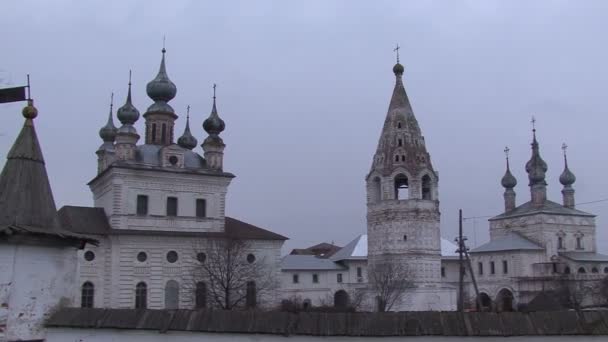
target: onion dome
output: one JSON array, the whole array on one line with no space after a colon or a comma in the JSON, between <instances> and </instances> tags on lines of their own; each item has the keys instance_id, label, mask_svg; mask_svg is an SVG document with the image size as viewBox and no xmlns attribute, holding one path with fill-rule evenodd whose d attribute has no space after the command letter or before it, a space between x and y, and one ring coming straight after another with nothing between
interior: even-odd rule
<instances>
[{"instance_id":1,"label":"onion dome","mask_svg":"<svg viewBox=\"0 0 608 342\"><path fill-rule=\"evenodd\" d=\"M187 113L186 124L184 132L182 136L178 138L177 142L179 146L191 150L195 148L197 146L198 142L196 138L192 135L189 126L189 112L190 106L188 106L187 109Z\"/></svg>"},{"instance_id":2,"label":"onion dome","mask_svg":"<svg viewBox=\"0 0 608 342\"><path fill-rule=\"evenodd\" d=\"M105 126L101 128L99 132L99 136L101 137L104 142L114 142L117 133L117 129L114 124L113 119L112 108L113 110L113 92L111 98L110 110L108 118L108 120Z\"/></svg>"},{"instance_id":3,"label":"onion dome","mask_svg":"<svg viewBox=\"0 0 608 342\"><path fill-rule=\"evenodd\" d=\"M133 125L139 118L140 114L138 110L134 107L132 103L131 92L131 71L129 75L128 94L126 102L123 106L119 108L117 112L117 116L120 121L123 125Z\"/></svg>"},{"instance_id":4,"label":"onion dome","mask_svg":"<svg viewBox=\"0 0 608 342\"><path fill-rule=\"evenodd\" d=\"M545 176L548 167L546 163L540 155L539 149L539 145L536 139L535 130L534 128L533 131L532 155L530 160L526 164L525 168L528 175L529 181L529 185L535 185L537 184L546 185Z\"/></svg>"},{"instance_id":5,"label":"onion dome","mask_svg":"<svg viewBox=\"0 0 608 342\"><path fill-rule=\"evenodd\" d=\"M563 171L559 178L560 183L564 186L567 187L572 185L576 181L576 177L575 176L569 169L567 160L566 151L567 146L563 143L562 148L564 152L564 164L565 166Z\"/></svg>"},{"instance_id":6,"label":"onion dome","mask_svg":"<svg viewBox=\"0 0 608 342\"><path fill-rule=\"evenodd\" d=\"M225 123L219 116L217 112L216 105L216 101L215 90L216 86L214 83L214 88L213 105L212 110L210 115L203 123L203 127L206 132L211 135L217 135L221 133L225 128Z\"/></svg>"},{"instance_id":7,"label":"onion dome","mask_svg":"<svg viewBox=\"0 0 608 342\"><path fill-rule=\"evenodd\" d=\"M165 62L165 56L166 50L164 47L162 50L162 57L159 71L156 77L151 81L147 85L146 90L148 95L152 100L156 101L160 101L167 102L174 98L176 95L177 90L175 85L169 78L166 71Z\"/></svg>"},{"instance_id":8,"label":"onion dome","mask_svg":"<svg viewBox=\"0 0 608 342\"><path fill-rule=\"evenodd\" d=\"M504 188L508 189L512 189L517 185L517 181L515 177L513 175L510 170L508 155L507 156L506 162L507 164L507 168L505 173L501 180L501 184ZM508 153L508 147L506 150L505 148L505 152Z\"/></svg>"},{"instance_id":9,"label":"onion dome","mask_svg":"<svg viewBox=\"0 0 608 342\"><path fill-rule=\"evenodd\" d=\"M393 73L394 71L395 75L402 75L404 73L404 69L403 65L402 65L398 62L394 65L393 69Z\"/></svg>"}]
</instances>

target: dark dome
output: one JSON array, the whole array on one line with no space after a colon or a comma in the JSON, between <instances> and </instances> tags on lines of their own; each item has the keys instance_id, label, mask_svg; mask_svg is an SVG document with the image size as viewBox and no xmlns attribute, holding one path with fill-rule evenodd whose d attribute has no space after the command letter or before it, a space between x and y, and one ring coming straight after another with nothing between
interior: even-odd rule
<instances>
[{"instance_id":1,"label":"dark dome","mask_svg":"<svg viewBox=\"0 0 608 342\"><path fill-rule=\"evenodd\" d=\"M157 101L162 101L167 102L174 98L176 95L177 90L175 85L169 78L166 71L165 64L165 49L162 49L163 54L159 71L156 77L151 81L147 85L146 90L148 95L152 100Z\"/></svg>"},{"instance_id":2,"label":"dark dome","mask_svg":"<svg viewBox=\"0 0 608 342\"><path fill-rule=\"evenodd\" d=\"M576 180L576 179L575 175L571 172L567 166L566 166L559 178L560 183L565 186L569 186L573 184Z\"/></svg>"},{"instance_id":3,"label":"dark dome","mask_svg":"<svg viewBox=\"0 0 608 342\"><path fill-rule=\"evenodd\" d=\"M515 177L512 174L508 168L507 170L501 181L502 186L507 189L511 189L515 187L517 185L517 181Z\"/></svg>"},{"instance_id":4,"label":"dark dome","mask_svg":"<svg viewBox=\"0 0 608 342\"><path fill-rule=\"evenodd\" d=\"M398 63L393 66L393 71L396 75L400 75L403 74L404 70L404 66L399 63Z\"/></svg>"},{"instance_id":5,"label":"dark dome","mask_svg":"<svg viewBox=\"0 0 608 342\"><path fill-rule=\"evenodd\" d=\"M198 142L196 138L191 134L189 126L189 118L187 118L186 127L184 132L182 136L178 138L177 142L179 146L191 150L195 148L197 146Z\"/></svg>"},{"instance_id":6,"label":"dark dome","mask_svg":"<svg viewBox=\"0 0 608 342\"><path fill-rule=\"evenodd\" d=\"M221 133L225 128L225 122L221 119L217 113L216 104L214 99L212 111L210 115L203 123L203 127L206 132L211 135L216 135Z\"/></svg>"}]
</instances>

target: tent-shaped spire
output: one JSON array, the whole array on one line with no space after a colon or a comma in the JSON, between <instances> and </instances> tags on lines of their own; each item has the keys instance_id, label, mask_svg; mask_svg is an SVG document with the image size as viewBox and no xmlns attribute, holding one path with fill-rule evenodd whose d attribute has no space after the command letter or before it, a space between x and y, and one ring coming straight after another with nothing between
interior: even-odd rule
<instances>
[{"instance_id":1,"label":"tent-shaped spire","mask_svg":"<svg viewBox=\"0 0 608 342\"><path fill-rule=\"evenodd\" d=\"M59 228L55 204L48 178L42 153L35 129L33 120L38 113L33 104L33 100L28 100L28 106L24 108L23 114L26 119L21 131L7 156L7 160L0 176L0 228L13 225L47 229L54 231Z\"/></svg>"}]
</instances>

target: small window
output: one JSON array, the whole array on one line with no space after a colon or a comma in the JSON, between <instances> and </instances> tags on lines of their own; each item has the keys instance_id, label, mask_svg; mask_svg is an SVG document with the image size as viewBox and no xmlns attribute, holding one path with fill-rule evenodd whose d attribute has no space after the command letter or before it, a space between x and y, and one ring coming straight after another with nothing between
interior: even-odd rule
<instances>
[{"instance_id":1,"label":"small window","mask_svg":"<svg viewBox=\"0 0 608 342\"><path fill-rule=\"evenodd\" d=\"M167 206L166 210L167 212L167 216L177 216L178 208L178 199L175 197L167 197Z\"/></svg>"},{"instance_id":2,"label":"small window","mask_svg":"<svg viewBox=\"0 0 608 342\"><path fill-rule=\"evenodd\" d=\"M576 248L579 249L583 249L582 239L581 237L577 237L576 240Z\"/></svg>"},{"instance_id":3,"label":"small window","mask_svg":"<svg viewBox=\"0 0 608 342\"><path fill-rule=\"evenodd\" d=\"M363 276L362 273L362 269L361 267L357 267L357 277L359 277L359 278Z\"/></svg>"},{"instance_id":4,"label":"small window","mask_svg":"<svg viewBox=\"0 0 608 342\"><path fill-rule=\"evenodd\" d=\"M397 128L400 128L398 129L402 128L402 126L401 122L398 122L397 124Z\"/></svg>"},{"instance_id":5,"label":"small window","mask_svg":"<svg viewBox=\"0 0 608 342\"><path fill-rule=\"evenodd\" d=\"M202 218L206 217L206 200L204 199L197 199L196 202L196 217Z\"/></svg>"},{"instance_id":6,"label":"small window","mask_svg":"<svg viewBox=\"0 0 608 342\"><path fill-rule=\"evenodd\" d=\"M403 241L407 241L407 235L403 235Z\"/></svg>"},{"instance_id":7,"label":"small window","mask_svg":"<svg viewBox=\"0 0 608 342\"><path fill-rule=\"evenodd\" d=\"M446 271L445 267L441 267L441 277L445 277L446 275Z\"/></svg>"},{"instance_id":8,"label":"small window","mask_svg":"<svg viewBox=\"0 0 608 342\"><path fill-rule=\"evenodd\" d=\"M81 293L81 307L84 308L93 308L94 306L94 285L90 282L86 281L82 286Z\"/></svg>"},{"instance_id":9,"label":"small window","mask_svg":"<svg viewBox=\"0 0 608 342\"><path fill-rule=\"evenodd\" d=\"M395 155L395 162L398 162L399 160L399 155Z\"/></svg>"},{"instance_id":10,"label":"small window","mask_svg":"<svg viewBox=\"0 0 608 342\"><path fill-rule=\"evenodd\" d=\"M492 261L490 263L490 274L495 274L495 263L496 262Z\"/></svg>"},{"instance_id":11,"label":"small window","mask_svg":"<svg viewBox=\"0 0 608 342\"><path fill-rule=\"evenodd\" d=\"M507 260L503 260L502 262L503 270L503 274L508 274L508 264Z\"/></svg>"},{"instance_id":12,"label":"small window","mask_svg":"<svg viewBox=\"0 0 608 342\"><path fill-rule=\"evenodd\" d=\"M205 308L207 303L207 287L205 283L203 282L197 282L195 292L195 307L198 308Z\"/></svg>"},{"instance_id":13,"label":"small window","mask_svg":"<svg viewBox=\"0 0 608 342\"><path fill-rule=\"evenodd\" d=\"M293 274L292 277L292 283L296 284L299 283L299 275L297 274Z\"/></svg>"},{"instance_id":14,"label":"small window","mask_svg":"<svg viewBox=\"0 0 608 342\"><path fill-rule=\"evenodd\" d=\"M338 273L337 276L337 281L338 283L342 283L343 282L343 278L342 273Z\"/></svg>"},{"instance_id":15,"label":"small window","mask_svg":"<svg viewBox=\"0 0 608 342\"><path fill-rule=\"evenodd\" d=\"M405 155L401 155L401 161L404 162L405 162Z\"/></svg>"},{"instance_id":16,"label":"small window","mask_svg":"<svg viewBox=\"0 0 608 342\"><path fill-rule=\"evenodd\" d=\"M479 275L483 275L483 264L482 262L478 262L478 273Z\"/></svg>"},{"instance_id":17,"label":"small window","mask_svg":"<svg viewBox=\"0 0 608 342\"><path fill-rule=\"evenodd\" d=\"M312 282L314 283L318 283L319 281L318 274L313 274L312 277Z\"/></svg>"},{"instance_id":18,"label":"small window","mask_svg":"<svg viewBox=\"0 0 608 342\"><path fill-rule=\"evenodd\" d=\"M169 251L166 256L166 260L170 263L175 263L178 259L178 255L176 251Z\"/></svg>"},{"instance_id":19,"label":"small window","mask_svg":"<svg viewBox=\"0 0 608 342\"><path fill-rule=\"evenodd\" d=\"M152 125L152 133L151 140L153 144L156 142L156 125L154 122Z\"/></svg>"},{"instance_id":20,"label":"small window","mask_svg":"<svg viewBox=\"0 0 608 342\"><path fill-rule=\"evenodd\" d=\"M249 264L250 262L250 264L254 262L255 262L256 259L254 255L252 254L248 254L246 259Z\"/></svg>"},{"instance_id":21,"label":"small window","mask_svg":"<svg viewBox=\"0 0 608 342\"><path fill-rule=\"evenodd\" d=\"M562 249L564 248L563 243L563 239L560 235L560 237L558 237L558 249Z\"/></svg>"},{"instance_id":22,"label":"small window","mask_svg":"<svg viewBox=\"0 0 608 342\"><path fill-rule=\"evenodd\" d=\"M255 308L257 305L257 290L255 281L250 281L246 283L246 307L249 308Z\"/></svg>"},{"instance_id":23,"label":"small window","mask_svg":"<svg viewBox=\"0 0 608 342\"><path fill-rule=\"evenodd\" d=\"M199 263L203 263L205 262L207 257L205 253L203 252L198 252L196 257L197 259L197 261L201 262Z\"/></svg>"},{"instance_id":24,"label":"small window","mask_svg":"<svg viewBox=\"0 0 608 342\"><path fill-rule=\"evenodd\" d=\"M176 156L173 155L168 158L169 162L171 165L175 165L177 164L179 160L177 156Z\"/></svg>"},{"instance_id":25,"label":"small window","mask_svg":"<svg viewBox=\"0 0 608 342\"><path fill-rule=\"evenodd\" d=\"M581 274L585 274L586 272L585 268L584 267L580 267L577 272L577 273Z\"/></svg>"},{"instance_id":26,"label":"small window","mask_svg":"<svg viewBox=\"0 0 608 342\"><path fill-rule=\"evenodd\" d=\"M135 308L138 309L143 309L147 308L147 287L146 283L142 282L141 282L136 285L135 296Z\"/></svg>"},{"instance_id":27,"label":"small window","mask_svg":"<svg viewBox=\"0 0 608 342\"><path fill-rule=\"evenodd\" d=\"M599 272L598 268L594 267L593 267L591 271L591 273L599 273Z\"/></svg>"},{"instance_id":28,"label":"small window","mask_svg":"<svg viewBox=\"0 0 608 342\"><path fill-rule=\"evenodd\" d=\"M552 266L552 273L558 273L558 267L557 263L553 263Z\"/></svg>"},{"instance_id":29,"label":"small window","mask_svg":"<svg viewBox=\"0 0 608 342\"><path fill-rule=\"evenodd\" d=\"M144 195L138 195L137 198L137 206L136 211L137 215L147 215L148 213L148 196Z\"/></svg>"},{"instance_id":30,"label":"small window","mask_svg":"<svg viewBox=\"0 0 608 342\"><path fill-rule=\"evenodd\" d=\"M147 254L144 252L142 251L137 254L137 260L140 262L145 262L147 259Z\"/></svg>"},{"instance_id":31,"label":"small window","mask_svg":"<svg viewBox=\"0 0 608 342\"><path fill-rule=\"evenodd\" d=\"M571 271L570 267L566 267L564 270L564 274L570 274L571 272Z\"/></svg>"},{"instance_id":32,"label":"small window","mask_svg":"<svg viewBox=\"0 0 608 342\"><path fill-rule=\"evenodd\" d=\"M422 178L422 199L425 200L431 200L432 198L432 194L431 179L428 175L424 175Z\"/></svg>"},{"instance_id":33,"label":"small window","mask_svg":"<svg viewBox=\"0 0 608 342\"><path fill-rule=\"evenodd\" d=\"M84 258L85 260L90 262L94 260L95 258L95 253L89 250L84 253Z\"/></svg>"},{"instance_id":34,"label":"small window","mask_svg":"<svg viewBox=\"0 0 608 342\"><path fill-rule=\"evenodd\" d=\"M401 147L403 143L403 141L400 137L398 140L398 146Z\"/></svg>"},{"instance_id":35,"label":"small window","mask_svg":"<svg viewBox=\"0 0 608 342\"><path fill-rule=\"evenodd\" d=\"M166 139L166 125L164 122L161 127L161 144L167 144Z\"/></svg>"}]
</instances>

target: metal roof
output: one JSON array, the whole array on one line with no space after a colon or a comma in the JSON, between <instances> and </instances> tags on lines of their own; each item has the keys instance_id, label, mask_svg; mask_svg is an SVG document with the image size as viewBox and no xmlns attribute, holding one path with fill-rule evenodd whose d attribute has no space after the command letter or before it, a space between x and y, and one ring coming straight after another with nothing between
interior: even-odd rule
<instances>
[{"instance_id":1,"label":"metal roof","mask_svg":"<svg viewBox=\"0 0 608 342\"><path fill-rule=\"evenodd\" d=\"M334 261L349 260L366 260L368 252L367 247L367 234L361 234L333 255L330 259Z\"/></svg>"},{"instance_id":2,"label":"metal roof","mask_svg":"<svg viewBox=\"0 0 608 342\"><path fill-rule=\"evenodd\" d=\"M539 207L535 207L530 201L523 204L509 211L491 218L490 217L489 221L497 220L509 217L523 216L541 213L563 215L580 216L595 217L595 215L571 208L567 208L562 205L552 201L546 200L543 205Z\"/></svg>"},{"instance_id":3,"label":"metal roof","mask_svg":"<svg viewBox=\"0 0 608 342\"><path fill-rule=\"evenodd\" d=\"M594 252L560 252L559 255L574 261L578 261L599 262L608 262L608 255L606 255Z\"/></svg>"},{"instance_id":4,"label":"metal roof","mask_svg":"<svg viewBox=\"0 0 608 342\"><path fill-rule=\"evenodd\" d=\"M347 268L337 263L330 259L324 258L320 258L316 256L312 255L287 255L282 258L281 264L281 270L285 271L288 270L343 270Z\"/></svg>"},{"instance_id":5,"label":"metal roof","mask_svg":"<svg viewBox=\"0 0 608 342\"><path fill-rule=\"evenodd\" d=\"M514 232L510 232L505 235L492 240L470 251L470 253L496 252L500 251L519 250L536 250L540 251L544 250L544 248L531 241L519 234Z\"/></svg>"}]
</instances>

